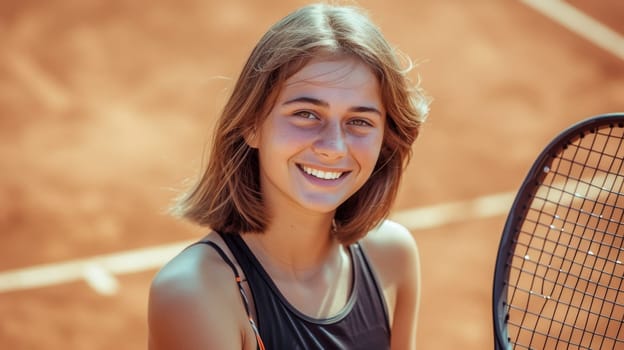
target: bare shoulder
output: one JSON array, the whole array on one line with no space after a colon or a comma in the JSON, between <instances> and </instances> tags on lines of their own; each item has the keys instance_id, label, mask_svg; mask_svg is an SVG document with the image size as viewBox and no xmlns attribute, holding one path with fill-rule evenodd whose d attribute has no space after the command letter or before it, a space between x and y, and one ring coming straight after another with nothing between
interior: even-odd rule
<instances>
[{"instance_id":1,"label":"bare shoulder","mask_svg":"<svg viewBox=\"0 0 624 350\"><path fill-rule=\"evenodd\" d=\"M410 231L402 225L396 222L389 220L385 220L375 229L368 233L366 237L362 239L362 245L367 253L376 264L382 274L388 277L394 277L394 282L403 278L405 273L417 273L413 268L418 268L419 260L419 255L417 243Z\"/></svg>"},{"instance_id":2,"label":"bare shoulder","mask_svg":"<svg viewBox=\"0 0 624 350\"><path fill-rule=\"evenodd\" d=\"M244 340L241 319L245 319L232 270L221 258L215 249L204 244L196 244L185 249L164 266L155 276L150 287L148 308L149 348L153 350L214 348L225 349L242 349Z\"/></svg>"},{"instance_id":3,"label":"bare shoulder","mask_svg":"<svg viewBox=\"0 0 624 350\"><path fill-rule=\"evenodd\" d=\"M391 220L386 219L379 225L376 228L369 232L365 238L365 240L375 243L397 244L396 243L402 244L414 241L413 237L409 230L403 225Z\"/></svg>"}]
</instances>

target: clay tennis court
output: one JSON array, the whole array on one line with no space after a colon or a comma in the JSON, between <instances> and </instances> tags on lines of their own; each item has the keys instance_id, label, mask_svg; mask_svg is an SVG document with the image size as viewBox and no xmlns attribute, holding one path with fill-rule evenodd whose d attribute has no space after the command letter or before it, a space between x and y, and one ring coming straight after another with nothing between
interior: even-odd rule
<instances>
[{"instance_id":1,"label":"clay tennis court","mask_svg":"<svg viewBox=\"0 0 624 350\"><path fill-rule=\"evenodd\" d=\"M173 196L200 167L203 149L216 116L245 57L270 24L305 1L80 1L61 0L52 2L7 1L0 4L0 340L2 349L140 349L146 347L146 302L150 280L164 262L185 244L203 235L203 230L178 221L164 214ZM562 129L591 115L624 110L624 3L618 0L584 1L433 1L361 1L389 39L418 63L413 75L434 99L430 117L417 143L393 217L409 227L420 244L423 268L423 290L418 339L418 349L493 349L490 302L493 270L501 230L514 194L539 151Z\"/></svg>"}]
</instances>

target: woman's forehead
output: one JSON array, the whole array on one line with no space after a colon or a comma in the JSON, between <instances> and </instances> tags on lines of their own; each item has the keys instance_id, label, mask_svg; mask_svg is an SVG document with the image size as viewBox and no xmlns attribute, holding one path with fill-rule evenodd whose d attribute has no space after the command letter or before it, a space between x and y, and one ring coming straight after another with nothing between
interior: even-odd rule
<instances>
[{"instance_id":1,"label":"woman's forehead","mask_svg":"<svg viewBox=\"0 0 624 350\"><path fill-rule=\"evenodd\" d=\"M299 84L319 84L331 86L334 85L351 85L355 88L365 84L369 84L373 81L377 80L375 75L370 67L357 58L349 56L321 56L310 60L300 69L284 81L283 87L287 87Z\"/></svg>"}]
</instances>

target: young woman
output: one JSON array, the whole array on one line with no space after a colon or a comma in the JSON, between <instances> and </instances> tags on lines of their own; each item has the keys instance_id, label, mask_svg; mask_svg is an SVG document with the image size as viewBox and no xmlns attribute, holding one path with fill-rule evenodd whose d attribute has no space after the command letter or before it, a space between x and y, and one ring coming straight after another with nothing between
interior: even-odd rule
<instances>
[{"instance_id":1,"label":"young woman","mask_svg":"<svg viewBox=\"0 0 624 350\"><path fill-rule=\"evenodd\" d=\"M411 146L428 111L428 102L419 88L412 85L406 75L412 64L398 55L360 8L315 4L298 9L275 24L261 39L248 59L225 106L217 126L209 162L195 186L182 196L174 209L181 216L212 229L208 235L176 256L154 277L149 298L149 348L153 350L176 349L414 349L420 286L418 247L407 229L386 219L396 196L401 176L410 155Z\"/></svg>"}]
</instances>

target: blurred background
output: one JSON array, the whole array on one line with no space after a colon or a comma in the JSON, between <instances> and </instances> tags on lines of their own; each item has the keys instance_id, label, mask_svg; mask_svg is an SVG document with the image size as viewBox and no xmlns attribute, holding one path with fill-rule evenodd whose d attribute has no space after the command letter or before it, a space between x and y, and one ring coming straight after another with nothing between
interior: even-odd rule
<instances>
[{"instance_id":1,"label":"blurred background","mask_svg":"<svg viewBox=\"0 0 624 350\"><path fill-rule=\"evenodd\" d=\"M257 40L272 23L308 1L168 0L1 1L0 7L0 347L7 349L146 349L146 306L149 283L159 267L189 242L203 236L204 230L170 218L165 212L173 197L198 170L214 121L243 62ZM412 74L434 100L430 117L416 145L393 216L409 227L420 244L423 268L423 291L418 338L419 349L493 349L490 300L493 269L501 231L514 194L538 153L559 131L589 116L624 110L624 2L617 0L586 1L402 0L360 0L390 41L419 64Z\"/></svg>"}]
</instances>

